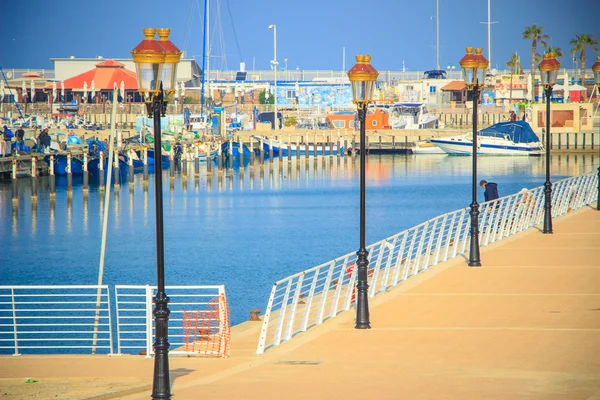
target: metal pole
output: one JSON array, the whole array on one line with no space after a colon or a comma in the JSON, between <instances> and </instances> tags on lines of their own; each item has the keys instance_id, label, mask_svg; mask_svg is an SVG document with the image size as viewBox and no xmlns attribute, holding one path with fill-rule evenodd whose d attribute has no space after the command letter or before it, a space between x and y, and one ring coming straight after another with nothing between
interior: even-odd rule
<instances>
[{"instance_id":1,"label":"metal pole","mask_svg":"<svg viewBox=\"0 0 600 400\"><path fill-rule=\"evenodd\" d=\"M155 355L152 397L154 399L171 399L170 387L169 364L168 356L170 345L168 341L168 321L170 313L168 307L169 299L165 292L163 217L162 176L162 164L159 157L155 159L154 169L155 185L156 227L157 294L154 299L155 306L153 313L155 320L155 341L153 346ZM161 131L160 118L163 111L163 103L164 95L161 82L160 92L154 96L152 105L154 129L154 153L157 157L161 156Z\"/></svg>"},{"instance_id":2,"label":"metal pole","mask_svg":"<svg viewBox=\"0 0 600 400\"><path fill-rule=\"evenodd\" d=\"M471 267L480 267L481 265L480 259L479 236L478 222L479 210L479 205L477 202L477 124L478 120L477 115L477 108L479 96L479 86L476 84L472 90L473 108L473 112L472 155L472 199L470 215L471 219L470 238L470 252L468 264Z\"/></svg>"},{"instance_id":3,"label":"metal pole","mask_svg":"<svg viewBox=\"0 0 600 400\"><path fill-rule=\"evenodd\" d=\"M551 140L550 125L551 121L550 114L550 101L552 93L552 86L548 85L546 88L546 179L544 192L545 196L544 207L545 212L544 217L543 234L553 234L552 223L551 202L552 186L550 179L550 154Z\"/></svg>"},{"instance_id":4,"label":"metal pole","mask_svg":"<svg viewBox=\"0 0 600 400\"><path fill-rule=\"evenodd\" d=\"M368 295L367 268L369 263L368 258L368 252L366 248L366 176L365 172L366 168L366 153L363 146L366 138L365 128L367 105L368 104L364 103L359 106L358 112L361 125L360 132L361 147L360 156L360 247L357 253L357 263L358 271L356 290L357 288L357 306L356 329L370 329L369 311L368 302Z\"/></svg>"},{"instance_id":5,"label":"metal pole","mask_svg":"<svg viewBox=\"0 0 600 400\"><path fill-rule=\"evenodd\" d=\"M277 96L277 66L276 47L277 49L276 40L276 25L273 25L274 39L274 107L275 113L274 111L275 130L279 130L279 122L277 109L278 105Z\"/></svg>"}]
</instances>

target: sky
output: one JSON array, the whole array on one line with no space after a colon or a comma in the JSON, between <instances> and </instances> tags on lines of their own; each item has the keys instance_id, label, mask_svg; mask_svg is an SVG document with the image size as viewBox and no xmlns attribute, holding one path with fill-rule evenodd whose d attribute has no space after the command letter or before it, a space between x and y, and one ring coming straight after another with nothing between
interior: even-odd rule
<instances>
[{"instance_id":1,"label":"sky","mask_svg":"<svg viewBox=\"0 0 600 400\"><path fill-rule=\"evenodd\" d=\"M269 69L273 56L274 34L268 27L274 23L277 28L277 57L280 67L292 70L348 70L354 63L354 54L368 54L372 56L372 64L379 70L395 70L420 71L436 68L436 0L379 0L375 1L339 0L211 0L211 69L238 69L242 60L248 69ZM0 65L4 68L53 69L50 58L87 57L121 58L130 57L130 51L143 39L142 28L147 27L171 27L171 41L185 52L186 58L194 58L202 65L204 0L101 0L64 1L58 0L0 0ZM550 45L563 49L565 57L559 60L565 68L574 68L569 42L578 34L589 33L600 42L600 0L491 0L491 35L491 66L502 70L514 51L520 55L525 69L530 67L531 41L521 38L525 27L537 23L551 38ZM440 66L444 68L451 64L457 68L467 46L481 47L488 58L487 33L487 23L488 0L439 0ZM588 51L587 66L593 64L596 54Z\"/></svg>"}]
</instances>

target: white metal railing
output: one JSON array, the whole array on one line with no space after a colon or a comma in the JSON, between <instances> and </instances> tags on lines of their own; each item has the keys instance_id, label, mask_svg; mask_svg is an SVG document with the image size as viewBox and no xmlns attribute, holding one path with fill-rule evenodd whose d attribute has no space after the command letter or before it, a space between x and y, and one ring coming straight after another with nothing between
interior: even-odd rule
<instances>
[{"instance_id":1,"label":"white metal railing","mask_svg":"<svg viewBox=\"0 0 600 400\"><path fill-rule=\"evenodd\" d=\"M290 339L295 335L355 306L356 254L352 253L280 280L273 285L264 317L256 354L262 354L267 349ZM369 298L435 265L468 251L470 220L469 207L436 217L367 247L369 254L368 278L369 284ZM484 246L538 224L544 219L544 187L537 188L481 204L479 221L480 245ZM553 218L593 202L597 196L598 177L595 172L563 180L553 183L552 204Z\"/></svg>"},{"instance_id":2,"label":"white metal railing","mask_svg":"<svg viewBox=\"0 0 600 400\"><path fill-rule=\"evenodd\" d=\"M107 286L81 285L57 286L0 286L0 353L12 352L13 355L19 355L23 352L38 353L56 352L57 350L76 353L86 349L92 352L112 353L112 337L110 297Z\"/></svg>"},{"instance_id":3,"label":"white metal railing","mask_svg":"<svg viewBox=\"0 0 600 400\"><path fill-rule=\"evenodd\" d=\"M156 286L145 286L115 285L116 316L117 322L117 354L144 351L148 358L153 352L154 333L153 298L156 293ZM183 313L191 311L204 311L211 307L219 309L218 331L223 332L229 324L228 317L219 306L219 298L226 295L224 285L215 285L213 286L167 286L165 289L170 300L168 306L171 313L169 319L169 340L171 348L170 354L197 354L198 352L184 351L185 337L183 323Z\"/></svg>"}]
</instances>

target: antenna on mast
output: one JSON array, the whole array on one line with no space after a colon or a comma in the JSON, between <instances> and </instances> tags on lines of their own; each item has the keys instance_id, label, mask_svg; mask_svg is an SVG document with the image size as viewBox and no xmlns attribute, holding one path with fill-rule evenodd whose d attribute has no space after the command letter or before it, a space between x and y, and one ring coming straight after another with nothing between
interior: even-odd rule
<instances>
[{"instance_id":1,"label":"antenna on mast","mask_svg":"<svg viewBox=\"0 0 600 400\"><path fill-rule=\"evenodd\" d=\"M500 22L496 21L491 23L491 0L488 0L488 18L487 22L479 22L482 24L488 25L487 26L488 56L489 67L488 68L492 69L491 54L491 24L495 24Z\"/></svg>"}]
</instances>

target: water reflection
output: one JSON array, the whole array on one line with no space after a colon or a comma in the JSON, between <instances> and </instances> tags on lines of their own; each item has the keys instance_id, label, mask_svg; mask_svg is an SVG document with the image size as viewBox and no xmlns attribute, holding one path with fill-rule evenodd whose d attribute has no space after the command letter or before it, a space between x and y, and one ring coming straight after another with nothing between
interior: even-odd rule
<instances>
[{"instance_id":1,"label":"water reflection","mask_svg":"<svg viewBox=\"0 0 600 400\"><path fill-rule=\"evenodd\" d=\"M165 219L165 248L168 264L168 280L170 284L225 284L232 309L232 320L237 323L246 318L248 308L265 306L272 281L355 250L358 234L360 157L341 157L317 157L267 160L264 165L248 165L249 170L222 170L201 168L201 175L194 177L194 191L187 189L189 174L184 180L180 170L167 190L169 218ZM89 195L84 195L80 184L75 183L72 196L67 194L65 182L57 182L57 195L52 199L48 194L47 177L39 177L37 205L32 201L27 181L20 186L19 202L12 202L12 183L0 183L0 237L7 238L6 249L23 248L35 236L37 252L20 254L1 266L0 284L95 284L96 272L81 266L97 264L105 192L90 187ZM445 212L467 206L470 202L471 157L425 156L370 156L367 165L367 241L371 243ZM154 282L153 269L155 248L153 207L154 191L153 181L143 182L140 174L131 188L122 194L115 188L110 209L106 280L110 284L144 284ZM501 195L513 194L522 188L542 185L545 179L545 159L520 157L479 157L479 177L499 183ZM598 155L562 154L552 156L552 181L597 169ZM65 266L65 274L53 274L50 266L58 264ZM260 266L251 279L246 279L248 266ZM128 196L126 208L120 209L121 196ZM172 181L165 172L164 185ZM168 235L177 231L177 241Z\"/></svg>"}]
</instances>

